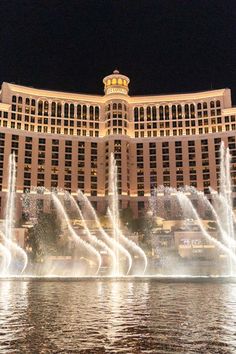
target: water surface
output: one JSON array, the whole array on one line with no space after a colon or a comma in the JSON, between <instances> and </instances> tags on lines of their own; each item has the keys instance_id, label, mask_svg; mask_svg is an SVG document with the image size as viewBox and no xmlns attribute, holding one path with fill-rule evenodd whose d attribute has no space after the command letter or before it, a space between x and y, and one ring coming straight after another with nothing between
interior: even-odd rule
<instances>
[{"instance_id":1,"label":"water surface","mask_svg":"<svg viewBox=\"0 0 236 354\"><path fill-rule=\"evenodd\" d=\"M35 281L31 280L21 281L1 280L0 285L0 352L5 354L70 353L87 353L92 354L101 353L127 353L132 354L143 353L236 353L236 284L206 283L163 283L152 281L86 281Z\"/></svg>"}]
</instances>

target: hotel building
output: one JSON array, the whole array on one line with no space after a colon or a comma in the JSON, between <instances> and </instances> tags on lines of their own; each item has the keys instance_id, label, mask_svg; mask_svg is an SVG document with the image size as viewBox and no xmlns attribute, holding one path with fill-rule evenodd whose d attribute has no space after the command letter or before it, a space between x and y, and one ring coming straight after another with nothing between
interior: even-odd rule
<instances>
[{"instance_id":1,"label":"hotel building","mask_svg":"<svg viewBox=\"0 0 236 354\"><path fill-rule=\"evenodd\" d=\"M219 177L220 159L220 145L222 140L230 148L232 159L232 178L236 183L236 108L232 108L230 88L192 93L143 96L129 96L129 78L115 70L112 74L104 78L104 95L81 94L37 89L4 82L0 94L0 188L1 216L3 217L7 190L9 154L15 152L17 163L16 189L19 196L32 187L44 187L50 190L58 188L74 193L80 188L88 197L99 212L105 212L108 200L109 160L110 155L113 151L118 167L118 189L121 208L131 207L136 217L148 205L148 201L153 189L160 185L178 188L185 185L190 185L208 194L208 186L217 189ZM38 193L39 207L45 210L45 196Z\"/></svg>"}]
</instances>

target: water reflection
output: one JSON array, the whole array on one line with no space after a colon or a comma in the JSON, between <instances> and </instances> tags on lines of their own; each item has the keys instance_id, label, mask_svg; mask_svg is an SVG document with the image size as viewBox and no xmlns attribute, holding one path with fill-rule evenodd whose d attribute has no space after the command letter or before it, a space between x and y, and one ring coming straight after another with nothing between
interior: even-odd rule
<instances>
[{"instance_id":1,"label":"water reflection","mask_svg":"<svg viewBox=\"0 0 236 354\"><path fill-rule=\"evenodd\" d=\"M55 282L46 281L42 282L0 281L0 351L7 354L18 353L93 353L127 353L131 354L144 353L236 353L236 284L194 283L163 284L154 282L140 282L136 281L124 282L107 281Z\"/></svg>"},{"instance_id":2,"label":"water reflection","mask_svg":"<svg viewBox=\"0 0 236 354\"><path fill-rule=\"evenodd\" d=\"M27 310L28 306L28 282L22 282L0 281L0 327L1 331L0 344L1 352L7 353L15 342L22 339L23 334L21 328L25 326L26 324L24 315Z\"/></svg>"}]
</instances>

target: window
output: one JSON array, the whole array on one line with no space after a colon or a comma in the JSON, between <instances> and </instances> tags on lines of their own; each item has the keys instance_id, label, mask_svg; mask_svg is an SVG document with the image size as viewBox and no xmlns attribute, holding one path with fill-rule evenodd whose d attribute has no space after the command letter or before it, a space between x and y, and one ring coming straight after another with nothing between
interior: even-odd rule
<instances>
[{"instance_id":1,"label":"window","mask_svg":"<svg viewBox=\"0 0 236 354\"><path fill-rule=\"evenodd\" d=\"M70 118L74 118L74 104L70 104Z\"/></svg>"},{"instance_id":2,"label":"window","mask_svg":"<svg viewBox=\"0 0 236 354\"><path fill-rule=\"evenodd\" d=\"M87 106L85 105L83 105L83 119L86 119L87 117Z\"/></svg>"},{"instance_id":3,"label":"window","mask_svg":"<svg viewBox=\"0 0 236 354\"><path fill-rule=\"evenodd\" d=\"M143 121L144 119L144 108L142 107L140 107L140 121Z\"/></svg>"},{"instance_id":4,"label":"window","mask_svg":"<svg viewBox=\"0 0 236 354\"><path fill-rule=\"evenodd\" d=\"M160 120L163 120L164 115L163 112L163 106L160 106L159 108L159 112Z\"/></svg>"},{"instance_id":5,"label":"window","mask_svg":"<svg viewBox=\"0 0 236 354\"><path fill-rule=\"evenodd\" d=\"M42 116L40 115L42 115L43 106L43 102L40 100L38 103L38 115Z\"/></svg>"},{"instance_id":6,"label":"window","mask_svg":"<svg viewBox=\"0 0 236 354\"><path fill-rule=\"evenodd\" d=\"M49 105L48 101L45 101L44 104L44 115L47 116L48 116L48 113Z\"/></svg>"},{"instance_id":7,"label":"window","mask_svg":"<svg viewBox=\"0 0 236 354\"><path fill-rule=\"evenodd\" d=\"M94 108L95 107L91 106L89 108L89 119L92 120L93 120L94 112Z\"/></svg>"},{"instance_id":8,"label":"window","mask_svg":"<svg viewBox=\"0 0 236 354\"><path fill-rule=\"evenodd\" d=\"M99 108L97 105L95 108L95 120L99 120Z\"/></svg>"},{"instance_id":9,"label":"window","mask_svg":"<svg viewBox=\"0 0 236 354\"><path fill-rule=\"evenodd\" d=\"M68 103L65 103L64 106L64 117L67 118L68 118L69 108L69 107Z\"/></svg>"},{"instance_id":10,"label":"window","mask_svg":"<svg viewBox=\"0 0 236 354\"><path fill-rule=\"evenodd\" d=\"M52 102L51 109L51 114L54 118L56 115L56 103L54 102Z\"/></svg>"}]
</instances>

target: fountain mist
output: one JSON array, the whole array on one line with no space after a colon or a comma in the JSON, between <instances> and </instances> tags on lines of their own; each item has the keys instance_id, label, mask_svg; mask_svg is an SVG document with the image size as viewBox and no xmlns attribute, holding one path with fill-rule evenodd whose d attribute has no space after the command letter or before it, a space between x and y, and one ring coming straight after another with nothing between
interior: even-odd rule
<instances>
[{"instance_id":1,"label":"fountain mist","mask_svg":"<svg viewBox=\"0 0 236 354\"><path fill-rule=\"evenodd\" d=\"M92 257L93 258L97 259L97 265L98 263L97 269L95 274L97 274L98 273L101 266L101 262L102 262L100 253L92 246L88 243L80 238L74 230L72 226L68 216L61 202L57 196L53 193L52 192L52 197L56 207L59 213L64 219L65 220L68 227L68 229L72 238L76 244L77 244L86 250Z\"/></svg>"},{"instance_id":2,"label":"fountain mist","mask_svg":"<svg viewBox=\"0 0 236 354\"><path fill-rule=\"evenodd\" d=\"M15 155L14 153L9 156L8 173L7 201L6 205L5 220L5 225L4 229L5 233L1 232L1 236L6 248L7 248L8 252L1 251L6 255L5 275L9 270L9 268L12 264L14 267L14 258L11 253L15 256L20 258L23 262L22 268L20 270L20 274L24 271L26 267L28 262L28 258L26 252L18 245L12 240L15 212L15 198L16 176L16 162Z\"/></svg>"},{"instance_id":3,"label":"fountain mist","mask_svg":"<svg viewBox=\"0 0 236 354\"><path fill-rule=\"evenodd\" d=\"M124 236L121 230L119 216L119 203L117 185L117 168L115 158L112 152L110 160L109 186L110 202L110 206L108 209L108 214L112 223L113 227L113 236L116 242L122 242L126 246L130 247L134 253L137 253L142 260L143 258L143 269L141 273L144 274L146 270L147 264L147 258L144 252L136 243ZM117 258L119 261L119 251L117 248ZM117 270L117 275L119 275L120 271L118 265Z\"/></svg>"},{"instance_id":4,"label":"fountain mist","mask_svg":"<svg viewBox=\"0 0 236 354\"><path fill-rule=\"evenodd\" d=\"M115 254L112 249L109 248L106 243L105 243L101 240L100 240L95 236L91 233L84 218L84 217L80 208L73 197L68 193L66 193L67 198L72 202L73 207L78 213L81 220L88 239L91 244L95 247L99 246L99 247L107 252L111 258L112 262L112 273L113 273L116 263L116 259Z\"/></svg>"},{"instance_id":5,"label":"fountain mist","mask_svg":"<svg viewBox=\"0 0 236 354\"><path fill-rule=\"evenodd\" d=\"M85 205L92 215L96 224L97 227L104 242L106 242L110 248L114 249L119 248L119 254L123 256L127 259L128 263L128 268L126 272L126 274L128 274L131 268L132 264L132 258L129 252L118 242L109 236L106 232L102 227L98 217L93 207L87 197L79 190L78 193L78 199L79 201L83 201ZM113 275L115 275L116 274L117 266L114 269ZM116 262L120 261L116 257L116 253L115 255L115 262Z\"/></svg>"}]
</instances>

